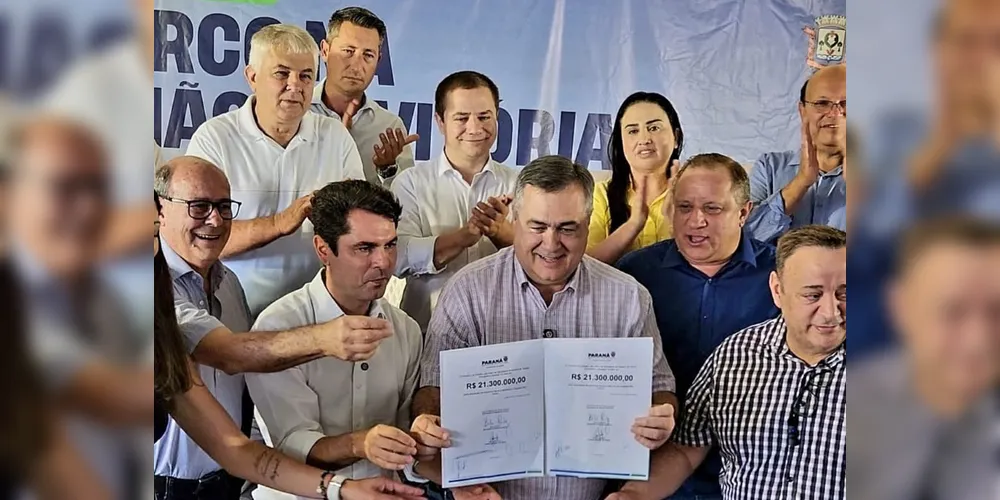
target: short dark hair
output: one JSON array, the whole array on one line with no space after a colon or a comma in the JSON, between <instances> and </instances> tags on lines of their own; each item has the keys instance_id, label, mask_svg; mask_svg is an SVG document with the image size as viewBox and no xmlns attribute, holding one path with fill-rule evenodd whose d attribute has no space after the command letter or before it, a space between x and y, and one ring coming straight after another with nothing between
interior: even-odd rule
<instances>
[{"instance_id":1,"label":"short dark hair","mask_svg":"<svg viewBox=\"0 0 1000 500\"><path fill-rule=\"evenodd\" d=\"M378 32L380 39L380 43L385 41L387 34L387 30L384 22L372 12L365 8L357 6L352 6L339 9L332 14L327 26L327 36L329 37L338 32L340 27L345 21L363 28L373 29Z\"/></svg>"},{"instance_id":2,"label":"short dark hair","mask_svg":"<svg viewBox=\"0 0 1000 500\"><path fill-rule=\"evenodd\" d=\"M897 256L897 271L905 270L930 249L941 245L952 244L976 248L986 248L1000 245L1000 223L988 219L969 216L945 216L919 223L904 232Z\"/></svg>"},{"instance_id":3,"label":"short dark hair","mask_svg":"<svg viewBox=\"0 0 1000 500\"><path fill-rule=\"evenodd\" d=\"M776 257L776 270L780 274L784 267L785 262L799 249L805 247L818 247L836 250L847 247L847 232L828 226L814 224L793 229L785 233L778 239Z\"/></svg>"},{"instance_id":4,"label":"short dark hair","mask_svg":"<svg viewBox=\"0 0 1000 500\"><path fill-rule=\"evenodd\" d=\"M671 185L671 190L675 187L685 172L692 169L715 169L724 170L729 174L732 185L733 193L738 205L743 207L750 199L750 184L748 175L745 168L735 160L725 155L717 153L702 153L689 158L678 171L676 177Z\"/></svg>"},{"instance_id":5,"label":"short dark hair","mask_svg":"<svg viewBox=\"0 0 1000 500\"><path fill-rule=\"evenodd\" d=\"M594 180L592 175L585 167L566 158L556 155L549 155L540 157L532 161L522 169L517 178L514 197L512 204L515 210L519 207L523 197L524 188L529 185L536 187L547 193L558 192L574 184L578 185L584 190L588 215L592 210L593 206Z\"/></svg>"},{"instance_id":6,"label":"short dark hair","mask_svg":"<svg viewBox=\"0 0 1000 500\"><path fill-rule=\"evenodd\" d=\"M445 77L438 85L435 92L435 113L443 120L446 107L447 96L455 89L465 89L488 88L492 94L496 108L499 110L500 99L498 86L488 77L480 72L466 70L453 73Z\"/></svg>"},{"instance_id":7,"label":"short dark hair","mask_svg":"<svg viewBox=\"0 0 1000 500\"><path fill-rule=\"evenodd\" d=\"M348 217L353 210L363 210L393 221L397 225L402 212L402 206L388 189L363 180L346 180L328 184L314 193L309 220L313 223L315 233L323 239L331 248L333 253L337 255L337 246L340 237L350 232Z\"/></svg>"}]
</instances>

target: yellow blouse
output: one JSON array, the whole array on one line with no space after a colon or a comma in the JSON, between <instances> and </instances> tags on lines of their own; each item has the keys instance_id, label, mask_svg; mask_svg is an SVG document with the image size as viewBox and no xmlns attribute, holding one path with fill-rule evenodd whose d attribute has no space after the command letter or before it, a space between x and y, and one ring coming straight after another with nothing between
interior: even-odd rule
<instances>
[{"instance_id":1,"label":"yellow blouse","mask_svg":"<svg viewBox=\"0 0 1000 500\"><path fill-rule=\"evenodd\" d=\"M650 203L648 218L642 230L626 251L632 251L672 237L672 227L669 220L665 219L663 215L663 204L667 193L667 189ZM603 181L595 185L593 213L590 220L587 250L591 250L609 236L610 216L607 190L610 181ZM632 195L631 188L627 195Z\"/></svg>"}]
</instances>

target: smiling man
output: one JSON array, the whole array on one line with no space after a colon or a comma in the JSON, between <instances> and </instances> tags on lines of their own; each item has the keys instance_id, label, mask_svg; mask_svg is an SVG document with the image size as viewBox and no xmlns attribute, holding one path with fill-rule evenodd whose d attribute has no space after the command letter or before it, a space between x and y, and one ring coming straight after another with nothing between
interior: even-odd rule
<instances>
[{"instance_id":1,"label":"smiling man","mask_svg":"<svg viewBox=\"0 0 1000 500\"><path fill-rule=\"evenodd\" d=\"M747 328L729 337L716 349L702 367L687 394L681 422L670 442L652 455L649 482L630 482L607 500L661 499L673 493L707 457L713 444L722 449L721 499L726 500L794 498L813 500L846 498L846 377L845 354L846 328L846 233L826 226L813 225L791 230L779 239L776 270L769 275L770 296L781 311L781 316Z\"/></svg>"},{"instance_id":2,"label":"smiling man","mask_svg":"<svg viewBox=\"0 0 1000 500\"><path fill-rule=\"evenodd\" d=\"M443 78L435 91L435 121L444 138L444 149L438 158L421 164L398 175L391 188L404 208L399 227L401 253L396 274L407 281L400 306L425 329L442 289L451 276L465 265L492 254L512 242L513 229L508 219L509 195L513 192L517 171L493 160L490 152L496 140L500 97L497 85L485 75L471 71L460 71Z\"/></svg>"},{"instance_id":3,"label":"smiling man","mask_svg":"<svg viewBox=\"0 0 1000 500\"><path fill-rule=\"evenodd\" d=\"M326 356L334 356L347 362L370 359L381 340L392 334L386 321L360 316L338 316L316 324L300 325L290 330L246 333L252 323L242 287L234 273L218 260L231 234L234 219L240 211L240 202L231 199L228 180L220 169L199 157L181 156L157 168L154 177L155 202L159 212L161 250L169 267L173 288L175 314L188 351L196 362L206 386L234 421L240 421L243 413L244 372L273 372ZM170 420L162 437L153 444L156 499L238 499L243 481L230 476L187 435L174 420Z\"/></svg>"},{"instance_id":4,"label":"smiling man","mask_svg":"<svg viewBox=\"0 0 1000 500\"><path fill-rule=\"evenodd\" d=\"M788 229L811 224L821 224L846 230L847 192L843 161L846 154L846 66L839 65L823 68L812 75L802 87L798 108L801 121L801 150L766 153L759 158L751 171L751 199L755 206L747 223L755 237L761 241L773 242Z\"/></svg>"},{"instance_id":5,"label":"smiling man","mask_svg":"<svg viewBox=\"0 0 1000 500\"><path fill-rule=\"evenodd\" d=\"M746 172L738 162L723 155L708 153L691 157L674 177L671 197L674 237L628 254L618 262L618 268L633 276L650 291L666 358L676 376L678 397L684 398L700 369L714 349L730 335L747 327L775 317L778 313L768 291L769 274L775 267L775 250L773 246L753 239L750 233L743 229L749 209L749 183ZM721 462L718 450L711 450L706 459L670 500L716 500L720 498L719 474Z\"/></svg>"},{"instance_id":6,"label":"smiling man","mask_svg":"<svg viewBox=\"0 0 1000 500\"><path fill-rule=\"evenodd\" d=\"M595 181L587 169L560 156L543 156L531 162L518 175L512 208L516 235L513 246L472 264L457 273L443 293L428 327L421 366L421 387L414 398L413 413L418 415L412 429L422 445L432 448L448 445L438 439L445 432L438 426L440 413L439 354L445 350L542 338L591 338L652 337L653 341L652 405L647 416L636 418L632 429L636 440L652 450L660 447L670 435L676 401L673 376L663 354L649 294L636 280L585 254ZM543 477L454 489L455 499L487 499L524 500L558 498L562 500L599 500L605 487L605 480L562 477ZM423 453L414 473L440 483L440 470L433 457L440 457L434 451ZM421 480L411 474L411 481Z\"/></svg>"},{"instance_id":7,"label":"smiling man","mask_svg":"<svg viewBox=\"0 0 1000 500\"><path fill-rule=\"evenodd\" d=\"M309 112L318 67L319 47L305 30L294 26L277 24L262 28L251 38L249 61L244 73L253 93L242 107L206 121L193 135L186 154L203 158L222 169L231 183L233 196L243 202L242 210L232 224L231 235L221 256L243 284L253 316L280 297L308 282L318 266L312 246L312 226L303 223L310 212L312 193L328 183L346 179L365 179L362 163L353 139L341 121Z\"/></svg>"}]
</instances>

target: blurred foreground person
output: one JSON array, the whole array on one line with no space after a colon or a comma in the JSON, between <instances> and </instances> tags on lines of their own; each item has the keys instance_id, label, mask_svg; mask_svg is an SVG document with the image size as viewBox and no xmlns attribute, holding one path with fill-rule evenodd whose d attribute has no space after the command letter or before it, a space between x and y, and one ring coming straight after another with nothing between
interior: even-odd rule
<instances>
[{"instance_id":1,"label":"blurred foreground person","mask_svg":"<svg viewBox=\"0 0 1000 500\"><path fill-rule=\"evenodd\" d=\"M4 322L4 347L0 352L0 427L0 498L13 498L20 492L30 492L42 499L71 499L75 500L106 499L110 494L86 464L78 449L71 444L61 419L55 411L41 377L29 354L27 342L23 291L18 285L18 278L5 252L0 258L0 316ZM0 203L6 204L6 170L0 169Z\"/></svg>"},{"instance_id":2,"label":"blurred foreground person","mask_svg":"<svg viewBox=\"0 0 1000 500\"><path fill-rule=\"evenodd\" d=\"M155 384L156 411L155 420L156 433L154 440L159 439L166 430L169 415L189 436L232 475L266 486L307 498L357 500L371 500L414 499L422 498L420 489L411 487L383 478L333 482L334 474L297 462L278 452L246 437L219 402L212 396L187 353L175 315L170 270L155 238L155 313L154 330L156 379ZM196 490L192 498L210 498L199 496Z\"/></svg>"},{"instance_id":3,"label":"blurred foreground person","mask_svg":"<svg viewBox=\"0 0 1000 500\"><path fill-rule=\"evenodd\" d=\"M115 498L132 498L123 464L138 459L126 432L135 428L147 428L153 416L153 399L149 390L153 383L153 368L136 366L140 347L128 332L125 313L95 265L104 245L104 232L109 220L108 190L110 181L107 160L100 143L88 127L66 119L38 116L17 125L10 138L10 161L3 214L9 237L8 247L11 261L23 291L28 332L43 373L55 399L69 412L71 439L103 480L112 490Z\"/></svg>"},{"instance_id":4,"label":"blurred foreground person","mask_svg":"<svg viewBox=\"0 0 1000 500\"><path fill-rule=\"evenodd\" d=\"M924 108L890 113L878 127L878 135L873 141L873 172L879 174L873 195L885 204L866 211L869 217L880 219L879 227L890 232L896 231L901 222L965 212L994 219L1000 218L1000 169L995 168L1000 161L1000 71L1000 55L995 42L1000 36L1000 3L989 0L945 0L936 15L931 35L932 102Z\"/></svg>"},{"instance_id":5,"label":"blurred foreground person","mask_svg":"<svg viewBox=\"0 0 1000 500\"><path fill-rule=\"evenodd\" d=\"M849 399L850 441L848 452L850 498L878 499L942 499L957 500L991 498L995 495L997 402L996 391L1000 362L1000 224L972 219L935 220L917 227L907 234L898 257L899 271L890 287L889 312L903 349L858 364L852 371Z\"/></svg>"}]
</instances>

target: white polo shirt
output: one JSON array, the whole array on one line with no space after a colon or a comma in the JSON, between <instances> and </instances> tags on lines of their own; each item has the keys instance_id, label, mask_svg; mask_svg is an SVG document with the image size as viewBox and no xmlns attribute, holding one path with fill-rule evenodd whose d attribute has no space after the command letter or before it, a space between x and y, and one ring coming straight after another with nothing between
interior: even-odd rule
<instances>
[{"instance_id":1,"label":"white polo shirt","mask_svg":"<svg viewBox=\"0 0 1000 500\"><path fill-rule=\"evenodd\" d=\"M442 269L435 269L433 261L436 236L454 231L466 224L475 205L493 196L512 195L515 188L518 171L490 159L484 169L474 177L471 185L464 180L459 172L452 167L443 152L435 160L420 163L413 168L400 173L393 183L392 190L402 205L403 211L398 226L399 246L396 275L407 280L400 305L425 331L440 292L449 278L465 265L497 251L493 243L486 237L464 251Z\"/></svg>"},{"instance_id":2,"label":"white polo shirt","mask_svg":"<svg viewBox=\"0 0 1000 500\"><path fill-rule=\"evenodd\" d=\"M399 309L379 298L372 305L369 317L383 317L391 323L393 335L382 341L372 358L363 362L349 362L327 357L308 362L281 372L265 374L246 374L246 383L264 425L260 426L266 442L296 460L304 462L315 443L324 437L364 430L379 424L395 426L405 431L409 430L411 401L417 386L422 345L422 335L416 322ZM284 330L327 322L345 314L327 290L322 269L310 283L275 302L261 313L252 329L261 331ZM365 459L336 472L354 480L381 475L393 476Z\"/></svg>"},{"instance_id":3,"label":"white polo shirt","mask_svg":"<svg viewBox=\"0 0 1000 500\"><path fill-rule=\"evenodd\" d=\"M382 107L372 99L366 95L363 103L354 115L350 132L356 143L364 167L365 177L368 181L380 185L389 186L395 176L385 179L379 177L373 161L374 145L381 145L379 134L383 132L388 128L407 130L401 118ZM333 118L342 122L342 117L323 102L322 98L325 79L318 83L314 90L311 109L316 113ZM396 159L397 173L412 167L414 163L413 151L410 145L406 145Z\"/></svg>"},{"instance_id":4,"label":"white polo shirt","mask_svg":"<svg viewBox=\"0 0 1000 500\"><path fill-rule=\"evenodd\" d=\"M225 172L231 185L233 199L242 203L237 219L245 220L274 215L287 208L297 199L330 183L347 179L364 179L363 166L353 139L340 121L309 112L305 113L298 132L287 147L282 147L262 132L256 123L252 107L256 97L250 96L242 107L208 120L195 131L186 153L212 162ZM307 283L320 266L312 244L313 226L307 219L295 233L278 239L260 248L226 259L225 263L238 277L246 293L251 312L255 316L272 302Z\"/></svg>"}]
</instances>

